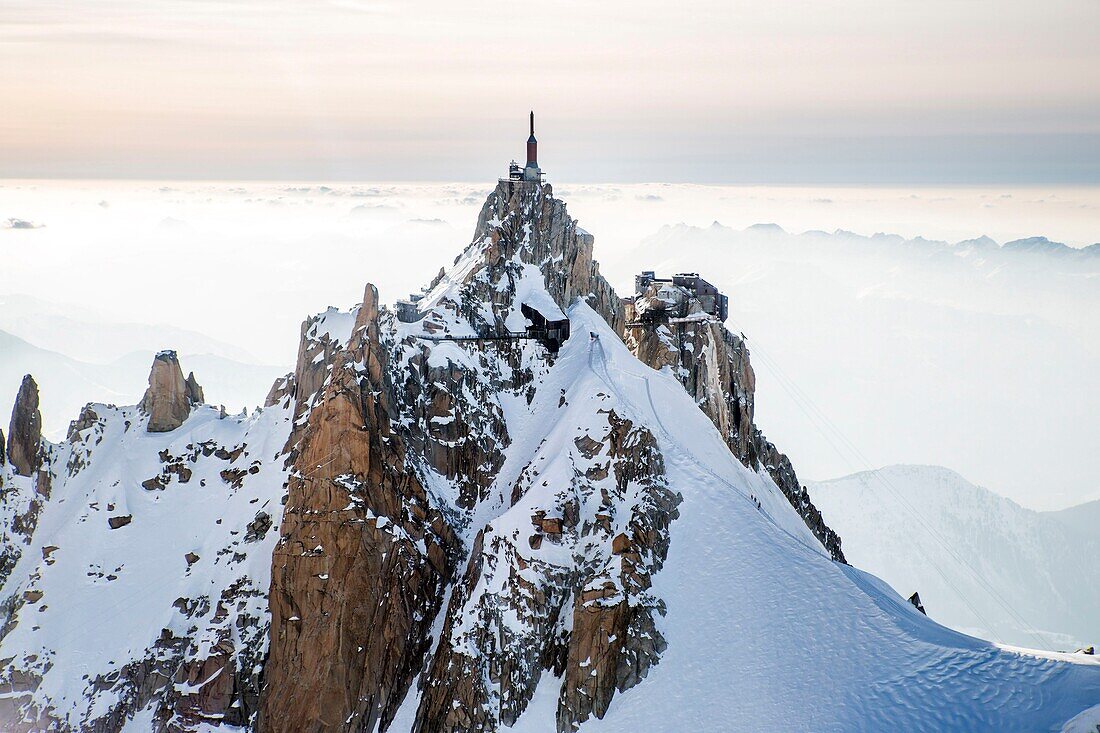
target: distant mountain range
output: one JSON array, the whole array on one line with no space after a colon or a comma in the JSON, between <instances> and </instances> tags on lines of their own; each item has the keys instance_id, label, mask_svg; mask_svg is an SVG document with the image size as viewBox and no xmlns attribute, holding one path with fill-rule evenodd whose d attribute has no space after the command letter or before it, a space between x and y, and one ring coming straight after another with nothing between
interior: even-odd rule
<instances>
[{"instance_id":1,"label":"distant mountain range","mask_svg":"<svg viewBox=\"0 0 1100 733\"><path fill-rule=\"evenodd\" d=\"M1073 530L1079 532L1083 535L1093 539L1100 537L1100 499L1063 510L1045 513L1050 517L1064 524Z\"/></svg>"},{"instance_id":2,"label":"distant mountain range","mask_svg":"<svg viewBox=\"0 0 1100 733\"><path fill-rule=\"evenodd\" d=\"M1065 650L1100 642L1100 501L1055 512L1037 512L1022 507L942 467L902 465L807 485L826 522L842 536L845 554L853 564L886 580L904 597L918 591L928 614L941 623L982 637L1011 644Z\"/></svg>"}]
</instances>

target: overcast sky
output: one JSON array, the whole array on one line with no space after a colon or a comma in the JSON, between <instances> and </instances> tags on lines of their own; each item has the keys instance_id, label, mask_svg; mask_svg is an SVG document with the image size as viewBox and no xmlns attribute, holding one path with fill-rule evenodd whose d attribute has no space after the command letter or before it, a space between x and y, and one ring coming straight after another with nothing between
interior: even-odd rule
<instances>
[{"instance_id":1,"label":"overcast sky","mask_svg":"<svg viewBox=\"0 0 1100 733\"><path fill-rule=\"evenodd\" d=\"M541 163L556 180L800 183L1100 183L1100 0L863 0L664 2L606 0L550 2L275 2L265 0L0 0L0 177L253 178L396 180L486 180L523 152L527 109L536 109Z\"/></svg>"}]
</instances>

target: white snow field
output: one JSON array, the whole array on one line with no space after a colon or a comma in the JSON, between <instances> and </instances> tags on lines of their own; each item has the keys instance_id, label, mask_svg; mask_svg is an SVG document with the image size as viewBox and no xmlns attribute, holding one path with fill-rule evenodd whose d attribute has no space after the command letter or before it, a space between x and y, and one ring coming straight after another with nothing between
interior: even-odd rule
<instances>
[{"instance_id":1,"label":"white snow field","mask_svg":"<svg viewBox=\"0 0 1100 733\"><path fill-rule=\"evenodd\" d=\"M21 660L20 668L36 670L43 679L33 698L75 729L110 711L120 698L111 685L122 667L158 655L156 651L162 628L189 639L201 659L223 629L231 633L235 650L256 644L256 634L266 635L267 601L272 551L277 537L286 474L279 458L290 430L290 412L278 406L248 417L220 417L217 408L197 407L182 426L168 433L147 433L140 408L91 405L105 424L85 431L84 442L53 445L60 466L86 464L71 479L55 482L32 538L1 590L3 597L31 592L42 596L18 610L18 622L0 644L0 657ZM193 463L190 478L172 477L160 490L146 490L141 482L163 474L162 451L175 456L187 455L203 444L242 450L231 462L212 455ZM5 492L0 507L5 529L27 508L29 478L4 475ZM247 541L247 528L261 510L271 516L275 525L259 541ZM220 473L232 465L243 468L239 486L231 486ZM176 599L208 599L189 615ZM130 517L128 524L111 529L109 518ZM98 692L91 689L96 678L107 681ZM224 615L219 612L219 600L225 600ZM198 557L189 563L188 552Z\"/></svg>"}]
</instances>

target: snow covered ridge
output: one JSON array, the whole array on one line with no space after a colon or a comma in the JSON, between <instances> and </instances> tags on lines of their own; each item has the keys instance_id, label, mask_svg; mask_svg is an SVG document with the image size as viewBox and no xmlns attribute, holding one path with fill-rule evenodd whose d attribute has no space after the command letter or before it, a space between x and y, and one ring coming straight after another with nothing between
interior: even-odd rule
<instances>
[{"instance_id":1,"label":"snow covered ridge","mask_svg":"<svg viewBox=\"0 0 1100 733\"><path fill-rule=\"evenodd\" d=\"M41 443L32 475L20 475L10 463L0 473L3 532L3 660L0 726L4 730L121 730L132 717L160 710L163 724L181 730L206 719L200 711L213 699L226 701L220 721L245 725L256 703L266 643L267 595L271 550L276 539L285 477L281 456L290 426L288 403L250 416L227 416L208 405L192 406L181 423L170 431L149 430L152 417L145 408L89 404L73 424L66 442ZM155 364L147 401L161 398L155 392Z\"/></svg>"},{"instance_id":2,"label":"snow covered ridge","mask_svg":"<svg viewBox=\"0 0 1100 733\"><path fill-rule=\"evenodd\" d=\"M0 730L86 730L427 731L850 730L1057 730L1100 700L1100 666L1088 658L1013 652L943 629L917 612L879 581L838 561L786 461L751 425L752 379L745 351L730 346L717 323L696 319L683 326L699 335L662 341L664 324L628 327L627 311L592 259L593 238L577 226L547 184L504 181L487 199L470 246L398 319L368 284L360 307L306 320L295 371L274 384L266 408L251 416L228 417L201 403L197 386L168 355L158 361L142 407L88 406L62 445L34 436L31 387L22 401L13 462L2 473L3 550ZM558 343L534 323L568 319L569 337Z\"/></svg>"}]
</instances>

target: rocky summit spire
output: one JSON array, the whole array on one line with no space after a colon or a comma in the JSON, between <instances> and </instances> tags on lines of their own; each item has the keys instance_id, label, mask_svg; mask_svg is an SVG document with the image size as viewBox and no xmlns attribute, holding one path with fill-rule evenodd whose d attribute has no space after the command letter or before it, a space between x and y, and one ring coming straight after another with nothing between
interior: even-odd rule
<instances>
[{"instance_id":1,"label":"rocky summit spire","mask_svg":"<svg viewBox=\"0 0 1100 733\"><path fill-rule=\"evenodd\" d=\"M203 400L202 390L195 379L193 373L185 380L175 351L167 350L157 354L154 359L149 378L149 385L141 404L143 411L149 415L147 430L151 432L168 432L180 426L189 416L192 405L201 404Z\"/></svg>"},{"instance_id":2,"label":"rocky summit spire","mask_svg":"<svg viewBox=\"0 0 1100 733\"><path fill-rule=\"evenodd\" d=\"M563 200L554 197L553 187L548 183L532 186L501 181L495 190L489 194L480 212L473 240L466 253L472 256L478 251L484 263L480 287L475 277L470 279L468 300L500 301L503 293L513 292L514 268L527 264L536 266L543 276L545 289L562 310L568 309L578 297L583 299L606 320L617 333L622 333L624 322L624 305L600 271L598 262L593 258L594 236L582 229L569 213ZM473 319L481 318L482 309L476 307L467 314ZM498 304L498 310L507 310Z\"/></svg>"},{"instance_id":3,"label":"rocky summit spire","mask_svg":"<svg viewBox=\"0 0 1100 733\"><path fill-rule=\"evenodd\" d=\"M655 369L671 368L701 410L710 418L734 455L748 468L767 472L791 505L834 560L845 562L839 535L828 526L799 480L789 459L769 441L754 421L756 383L748 346L744 338L733 333L724 325L728 303L725 296L697 275L681 274L671 279L655 277L653 271L645 271L635 279L636 294L626 301L625 341L638 359Z\"/></svg>"},{"instance_id":4,"label":"rocky summit spire","mask_svg":"<svg viewBox=\"0 0 1100 733\"><path fill-rule=\"evenodd\" d=\"M193 372L190 372L185 382L185 385L188 399L191 404L202 404L205 400L202 388L198 383Z\"/></svg>"},{"instance_id":5,"label":"rocky summit spire","mask_svg":"<svg viewBox=\"0 0 1100 733\"><path fill-rule=\"evenodd\" d=\"M17 474L30 477L39 468L42 424L41 414L39 410L39 394L37 384L29 373L24 376L15 401L8 432L7 455Z\"/></svg>"}]
</instances>

